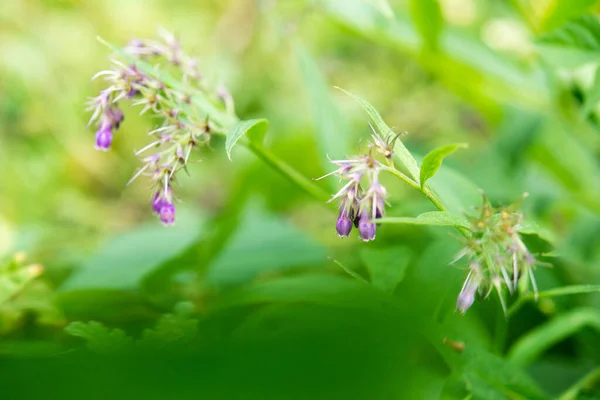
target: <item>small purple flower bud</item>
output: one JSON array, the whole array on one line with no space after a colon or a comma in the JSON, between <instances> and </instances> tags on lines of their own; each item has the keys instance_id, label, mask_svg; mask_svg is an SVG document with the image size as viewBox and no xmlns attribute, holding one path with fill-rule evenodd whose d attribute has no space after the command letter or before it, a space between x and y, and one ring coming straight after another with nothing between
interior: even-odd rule
<instances>
[{"instance_id":1,"label":"small purple flower bud","mask_svg":"<svg viewBox=\"0 0 600 400\"><path fill-rule=\"evenodd\" d=\"M153 211L158 214L160 214L162 208L170 204L171 204L172 192L172 187L168 186L166 194L161 191L159 191L154 195L152 203Z\"/></svg>"},{"instance_id":2,"label":"small purple flower bud","mask_svg":"<svg viewBox=\"0 0 600 400\"><path fill-rule=\"evenodd\" d=\"M478 288L478 284L470 280L459 294L457 299L456 308L461 311L462 314L465 314L467 310L471 307L474 302L475 298L475 294Z\"/></svg>"},{"instance_id":3,"label":"small purple flower bud","mask_svg":"<svg viewBox=\"0 0 600 400\"><path fill-rule=\"evenodd\" d=\"M113 138L112 129L111 125L103 122L99 128L96 134L95 147L97 150L106 151L110 148Z\"/></svg>"},{"instance_id":4,"label":"small purple flower bud","mask_svg":"<svg viewBox=\"0 0 600 400\"><path fill-rule=\"evenodd\" d=\"M132 98L139 94L139 91L132 87L130 87L126 94L127 99L131 99Z\"/></svg>"},{"instance_id":5,"label":"small purple flower bud","mask_svg":"<svg viewBox=\"0 0 600 400\"><path fill-rule=\"evenodd\" d=\"M376 225L370 221L368 213L363 211L360 216L358 223L358 228L360 237L363 241L367 242L375 239L376 229Z\"/></svg>"},{"instance_id":6,"label":"small purple flower bud","mask_svg":"<svg viewBox=\"0 0 600 400\"><path fill-rule=\"evenodd\" d=\"M165 201L160 209L158 213L160 218L161 222L166 225L170 225L174 224L175 220L175 207L173 204L169 203Z\"/></svg>"},{"instance_id":7,"label":"small purple flower bud","mask_svg":"<svg viewBox=\"0 0 600 400\"><path fill-rule=\"evenodd\" d=\"M352 221L345 210L342 210L337 220L336 226L336 230L339 237L348 237L352 229Z\"/></svg>"},{"instance_id":8,"label":"small purple flower bud","mask_svg":"<svg viewBox=\"0 0 600 400\"><path fill-rule=\"evenodd\" d=\"M114 129L118 129L119 128L121 123L124 119L124 115L122 111L118 108L108 108L105 112L105 119Z\"/></svg>"}]
</instances>

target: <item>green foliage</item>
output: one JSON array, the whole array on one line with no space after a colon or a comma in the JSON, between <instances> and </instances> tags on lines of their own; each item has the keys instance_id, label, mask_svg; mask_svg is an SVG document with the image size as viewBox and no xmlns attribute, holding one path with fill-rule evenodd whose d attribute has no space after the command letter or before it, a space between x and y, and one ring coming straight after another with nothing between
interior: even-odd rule
<instances>
[{"instance_id":1,"label":"green foliage","mask_svg":"<svg viewBox=\"0 0 600 400\"><path fill-rule=\"evenodd\" d=\"M362 249L360 255L364 262L369 273L371 284L386 293L392 294L399 283L404 279L408 265L412 256L410 249L405 247L377 249L367 248Z\"/></svg>"},{"instance_id":2,"label":"green foliage","mask_svg":"<svg viewBox=\"0 0 600 400\"><path fill-rule=\"evenodd\" d=\"M73 322L65 328L65 332L73 336L79 337L85 340L87 348L92 351L103 354L114 354L120 352L129 350L132 343L132 338L126 335L125 332L119 329L109 329L99 322L91 321L87 323L81 322Z\"/></svg>"},{"instance_id":3,"label":"green foliage","mask_svg":"<svg viewBox=\"0 0 600 400\"><path fill-rule=\"evenodd\" d=\"M388 217L378 220L379 223L388 224L406 224L419 225L442 226L469 227L468 222L463 218L448 212L440 211L435 211L431 212L428 212L421 214L416 217Z\"/></svg>"},{"instance_id":4,"label":"green foliage","mask_svg":"<svg viewBox=\"0 0 600 400\"><path fill-rule=\"evenodd\" d=\"M599 62L598 51L600 48L600 23L595 15L584 15L541 37L538 41L539 48L543 56L551 62L556 65L568 67L576 67L589 62Z\"/></svg>"},{"instance_id":5,"label":"green foliage","mask_svg":"<svg viewBox=\"0 0 600 400\"><path fill-rule=\"evenodd\" d=\"M111 329L96 321L85 322L73 322L65 328L65 332L70 335L84 339L88 349L96 353L114 355L125 352L130 353L134 351L158 351L182 349L191 342L196 339L198 331L198 320L194 318L194 305L189 302L181 302L176 305L172 314L166 314L160 317L153 328L145 329L139 339L135 340L119 329Z\"/></svg>"},{"instance_id":6,"label":"green foliage","mask_svg":"<svg viewBox=\"0 0 600 400\"><path fill-rule=\"evenodd\" d=\"M600 333L600 312L595 309L582 308L571 311L558 316L545 324L534 329L530 332L522 336L513 346L508 354L508 358L513 362L520 365L527 365L534 361L536 358L553 345L578 332L586 327L590 327Z\"/></svg>"},{"instance_id":7,"label":"green foliage","mask_svg":"<svg viewBox=\"0 0 600 400\"><path fill-rule=\"evenodd\" d=\"M231 159L231 151L241 137L246 136L250 141L260 145L265 135L268 128L268 121L264 119L254 119L250 120L240 121L229 130L226 135L226 142L225 146L228 157Z\"/></svg>"},{"instance_id":8,"label":"green foliage","mask_svg":"<svg viewBox=\"0 0 600 400\"><path fill-rule=\"evenodd\" d=\"M451 154L455 151L460 148L464 148L469 147L465 144L453 144L437 148L428 153L424 158L420 170L420 182L421 188L424 188L427 181L433 177L437 172L441 166L444 158Z\"/></svg>"},{"instance_id":9,"label":"green foliage","mask_svg":"<svg viewBox=\"0 0 600 400\"><path fill-rule=\"evenodd\" d=\"M443 27L443 18L438 0L410 0L410 11L413 22L415 26L422 38L424 48L430 50L437 50L439 37Z\"/></svg>"},{"instance_id":10,"label":"green foliage","mask_svg":"<svg viewBox=\"0 0 600 400\"><path fill-rule=\"evenodd\" d=\"M69 393L89 393L93 377L116 393L111 397L268 398L562 399L595 398L600 394L599 303L600 228L599 105L600 28L593 0L437 1L368 0L171 2L123 2L115 12L115 2L47 2L21 0L0 8L0 51L0 256L24 250L45 268L10 258L0 264L0 354L5 398L15 386L21 398L46 398L62 380ZM196 154L203 162L189 165L190 176L177 177L177 224L166 228L153 221L148 188L136 183L124 189L136 165L130 150L146 146L143 132L157 128L157 120L124 108L126 121L109 153L93 152L93 129L87 129L82 103L102 86L88 78L106 65L107 47L115 58L188 95L185 99L163 99L211 126L211 145ZM372 151L382 166L379 183L388 191L385 218L379 218L375 243L335 236L338 200L330 201L336 180L315 180L333 169L327 158L347 158ZM450 265L465 245L477 250L502 235L520 239L534 258L538 292L526 288L532 278L516 273L521 282L508 299L506 316L496 297L481 289L466 316L457 311L457 297L473 263L501 263L511 275L500 279L512 282L512 242L503 247L505 253L470 255ZM201 83L185 80L173 65L157 68L150 57L133 58L120 47L133 37L147 37L149 22L159 14L164 27L175 30L183 48L201 56ZM493 205L506 205L526 192L530 194L518 209L519 223L503 225L498 211L494 225L474 209L481 205L480 187ZM127 371L118 382L99 373L103 368L81 368L68 357L93 357L77 349L79 344L104 356L113 374ZM391 156L376 151L365 117L386 143L395 143ZM235 108L205 89L222 83L235 100ZM244 146L254 154L227 161L236 145ZM442 159L465 145L447 143L468 143L472 151L456 153L449 167ZM70 374L51 363L62 360L79 367ZM496 229L486 237L473 221L481 221ZM362 107L337 97L338 85ZM96 43L90 29L113 41Z\"/></svg>"},{"instance_id":11,"label":"green foliage","mask_svg":"<svg viewBox=\"0 0 600 400\"><path fill-rule=\"evenodd\" d=\"M365 100L355 95L340 88L339 89L350 96L359 103L374 124L376 129L384 139L393 134L393 132L383 120L378 111L369 103ZM398 138L395 142L394 153L403 166L407 169L410 178L415 180L418 179L419 169L416 161L409 151Z\"/></svg>"},{"instance_id":12,"label":"green foliage","mask_svg":"<svg viewBox=\"0 0 600 400\"><path fill-rule=\"evenodd\" d=\"M145 277L166 262L180 254L187 249L194 243L198 242L204 233L203 228L204 219L194 212L188 213L183 212L180 217L181 221L172 229L167 231L155 224L139 227L112 239L97 251L92 257L64 282L60 289L62 292L97 289L113 289L126 290L137 287Z\"/></svg>"}]
</instances>

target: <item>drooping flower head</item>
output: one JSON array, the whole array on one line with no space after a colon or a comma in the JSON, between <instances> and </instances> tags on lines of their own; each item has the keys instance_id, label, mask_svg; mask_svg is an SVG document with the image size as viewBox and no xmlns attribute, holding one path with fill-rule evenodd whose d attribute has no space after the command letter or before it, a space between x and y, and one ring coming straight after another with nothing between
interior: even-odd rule
<instances>
[{"instance_id":1,"label":"drooping flower head","mask_svg":"<svg viewBox=\"0 0 600 400\"><path fill-rule=\"evenodd\" d=\"M198 70L198 61L187 55L174 35L163 29L159 29L160 40L134 39L122 50L126 55L112 59L112 68L97 73L92 79L102 77L108 86L88 102L88 111L93 112L88 125L96 125L95 148L106 152L113 144L116 132L120 129L124 118L121 106L125 101L141 108L140 114L150 113L160 123L147 134L153 138L150 143L135 153L142 160L142 166L134 175L130 182L142 175L148 176L152 184L153 195L152 208L164 224L171 225L175 219L172 189L179 171L187 170L193 150L208 145L213 133L226 133L227 127L223 121L236 119L232 97L223 84L211 86L204 81ZM194 97L202 100L195 104Z\"/></svg>"},{"instance_id":2,"label":"drooping flower head","mask_svg":"<svg viewBox=\"0 0 600 400\"><path fill-rule=\"evenodd\" d=\"M340 210L336 225L337 234L341 237L348 237L354 224L358 229L360 238L364 241L374 240L376 232L376 224L372 221L383 216L386 196L386 189L377 181L381 164L370 153L365 155L353 157L346 160L334 160L330 161L339 168L323 177L336 174L345 185L334 195L330 201L340 199ZM366 186L366 190L361 189L363 182Z\"/></svg>"},{"instance_id":3,"label":"drooping flower head","mask_svg":"<svg viewBox=\"0 0 600 400\"><path fill-rule=\"evenodd\" d=\"M511 294L516 292L521 280L526 279L532 287L537 299L537 287L533 271L536 265L542 265L527 248L518 231L522 226L523 216L518 210L519 202L506 207L494 208L484 196L482 207L479 210L479 215L469 218L472 237L465 241L465 245L457 255L453 263L464 257L469 259L469 272L457 300L457 308L464 314L473 303L477 292L487 295L492 291L496 291L504 310L506 310L505 291Z\"/></svg>"}]
</instances>

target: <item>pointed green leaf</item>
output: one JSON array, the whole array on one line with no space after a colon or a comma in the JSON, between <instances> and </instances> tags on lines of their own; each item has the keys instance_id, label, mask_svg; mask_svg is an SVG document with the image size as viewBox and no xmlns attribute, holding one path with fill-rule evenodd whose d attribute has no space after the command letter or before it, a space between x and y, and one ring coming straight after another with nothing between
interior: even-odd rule
<instances>
[{"instance_id":1,"label":"pointed green leaf","mask_svg":"<svg viewBox=\"0 0 600 400\"><path fill-rule=\"evenodd\" d=\"M386 138L392 131L384 121L379 113L370 103L356 95L338 87L335 87L350 96L362 106L374 124L376 129L382 137ZM419 169L415 159L401 141L398 139L395 143L394 152L396 156L408 171L409 175L413 180L417 181L419 174Z\"/></svg>"},{"instance_id":2,"label":"pointed green leaf","mask_svg":"<svg viewBox=\"0 0 600 400\"><path fill-rule=\"evenodd\" d=\"M454 144L445 146L433 150L424 157L422 165L420 171L420 184L422 188L424 187L426 182L435 175L441 166L443 159L455 151L459 148L464 148L468 147L467 144Z\"/></svg>"},{"instance_id":3,"label":"pointed green leaf","mask_svg":"<svg viewBox=\"0 0 600 400\"><path fill-rule=\"evenodd\" d=\"M387 224L408 224L419 225L442 226L451 226L468 228L469 226L468 221L461 217L448 212L436 211L423 213L416 217L389 217L378 219L377 222Z\"/></svg>"},{"instance_id":4,"label":"pointed green leaf","mask_svg":"<svg viewBox=\"0 0 600 400\"><path fill-rule=\"evenodd\" d=\"M229 130L226 135L226 151L229 158L231 161L231 151L240 138L245 135L252 142L257 143L261 143L268 128L268 121L265 119L254 119L248 120L240 121Z\"/></svg>"}]
</instances>

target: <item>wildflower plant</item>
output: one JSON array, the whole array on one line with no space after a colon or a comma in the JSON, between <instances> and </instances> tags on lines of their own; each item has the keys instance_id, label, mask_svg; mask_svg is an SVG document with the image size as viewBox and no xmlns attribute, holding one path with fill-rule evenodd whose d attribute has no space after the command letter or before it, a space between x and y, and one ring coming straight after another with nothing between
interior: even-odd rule
<instances>
[{"instance_id":1,"label":"wildflower plant","mask_svg":"<svg viewBox=\"0 0 600 400\"><path fill-rule=\"evenodd\" d=\"M505 293L511 294L530 283L537 294L533 270L537 262L520 237L519 230L523 225L523 216L518 210L518 203L504 208L495 208L485 199L477 217L465 217L450 213L428 182L440 168L444 158L465 145L454 144L438 148L426 155L420 165L402 142L400 135L388 127L374 107L356 95L345 91L362 106L370 118L370 139L365 152L330 162L337 168L323 177L335 176L343 183L337 193L330 196L315 183L263 147L262 140L268 125L265 119L240 120L235 112L234 100L223 84L210 84L199 71L197 60L187 55L174 35L164 30L159 30L160 41L135 39L122 49L102 41L115 53L111 68L97 73L94 78L103 77L108 86L89 102L90 124L96 127L95 148L104 151L109 150L123 122L122 104L126 103L141 108L140 114L150 114L160 121L148 134L150 142L134 154L141 159L141 165L130 181L144 175L151 182L150 201L153 211L165 225L172 225L176 220L175 193L178 173L187 169L197 150L207 147L214 135L225 135L226 151L230 158L233 147L238 143L244 145L269 165L319 200L338 203L335 231L339 237L348 237L355 227L361 240L367 242L375 240L378 226L385 223L411 223L423 225L452 226L461 234L464 247L453 262L466 258L469 272L457 300L457 309L464 313L473 303L478 293L488 296L495 289L506 311ZM394 176L426 197L438 210L415 217L386 217L387 192L379 177L386 173Z\"/></svg>"}]
</instances>

